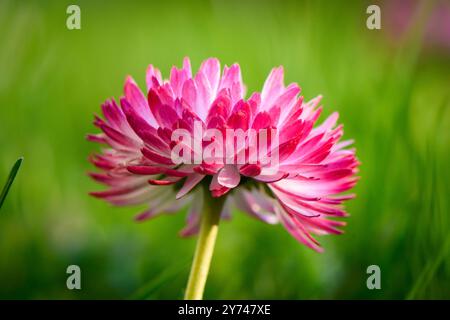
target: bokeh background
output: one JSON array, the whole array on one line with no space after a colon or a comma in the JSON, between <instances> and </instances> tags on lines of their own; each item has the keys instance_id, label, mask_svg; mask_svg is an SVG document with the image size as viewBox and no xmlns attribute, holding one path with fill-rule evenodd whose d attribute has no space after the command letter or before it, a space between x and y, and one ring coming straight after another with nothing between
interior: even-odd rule
<instances>
[{"instance_id":1,"label":"bokeh background","mask_svg":"<svg viewBox=\"0 0 450 320\"><path fill-rule=\"evenodd\" d=\"M450 123L450 55L448 2L380 1L382 30L367 30L366 23L368 2L308 1L178 1L174 2L92 1L0 1L0 185L19 156L26 158L0 214L0 298L47 299L175 299L182 298L196 239L180 239L176 233L184 225L185 214L166 215L145 223L135 223L132 218L145 207L115 208L86 194L90 191L102 189L85 175L92 168L86 157L100 147L85 140L85 134L97 131L92 125L93 115L106 98L121 96L125 75L132 75L143 88L146 66L151 63L159 67L167 77L172 64L181 65L183 56L190 56L195 69L206 57L215 56L224 64L240 63L249 91L260 90L272 66L284 65L287 83L298 82L306 99L323 93L324 117L337 109L345 126L345 136L355 138L358 156L362 163L356 199L346 205L351 215L344 235L320 237L326 253L319 254L299 244L280 226L269 226L236 211L231 222L222 222L205 296L214 299L346 299L450 299L449 137ZM66 287L66 267L73 264L80 265L82 273L82 290L69 291ZM368 290L366 268L373 263L381 267L382 290ZM68 30L66 8L71 3L81 7L81 30Z\"/></svg>"}]
</instances>

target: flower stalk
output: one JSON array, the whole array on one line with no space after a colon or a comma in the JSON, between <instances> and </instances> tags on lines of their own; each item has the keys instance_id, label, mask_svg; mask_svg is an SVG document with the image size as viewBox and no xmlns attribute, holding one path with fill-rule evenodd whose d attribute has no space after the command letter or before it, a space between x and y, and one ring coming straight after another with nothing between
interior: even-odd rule
<instances>
[{"instance_id":1,"label":"flower stalk","mask_svg":"<svg viewBox=\"0 0 450 320\"><path fill-rule=\"evenodd\" d=\"M201 215L201 222L200 229L193 261L191 268L187 286L185 293L185 300L201 300L203 297L204 290L214 250L215 243L217 236L220 217L224 202L226 197L213 198L210 193L207 189L204 193L204 202L203 211Z\"/></svg>"}]
</instances>

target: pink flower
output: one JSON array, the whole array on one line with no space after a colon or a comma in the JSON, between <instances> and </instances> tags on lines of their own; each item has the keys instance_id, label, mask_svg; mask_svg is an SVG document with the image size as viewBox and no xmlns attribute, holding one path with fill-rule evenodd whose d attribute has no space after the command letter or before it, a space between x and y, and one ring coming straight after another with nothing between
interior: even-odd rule
<instances>
[{"instance_id":1,"label":"pink flower","mask_svg":"<svg viewBox=\"0 0 450 320\"><path fill-rule=\"evenodd\" d=\"M235 207L267 223L273 224L281 222L296 239L317 251L322 251L313 234L339 234L344 222L332 219L347 216L341 204L346 200L353 198L353 194L341 195L356 184L357 161L354 149L346 149L353 141L339 141L343 133L342 125L336 126L338 114L333 112L320 126L313 127L321 112L320 97L304 103L297 84L283 85L283 67L274 68L265 82L261 93L256 92L246 99L239 65L225 66L221 75L219 62L216 58L204 61L196 74L192 75L190 61L186 57L182 69L172 68L169 80L163 80L159 70L150 65L147 71L147 98L141 91L131 77L127 77L120 106L113 100L106 101L102 106L104 118L96 117L94 123L103 133L87 136L90 140L102 143L109 147L90 159L103 172L90 174L94 179L108 186L108 190L91 193L97 197L102 198L115 205L149 204L149 209L135 218L140 221L164 213L177 211L190 203L187 225L180 233L184 236L195 234L199 228L203 191L199 184L207 184L212 197L227 196L221 217L230 218L231 208ZM244 133L268 131L266 150L260 153L268 157L276 156L276 161L251 161L252 156L261 149L261 141L250 135L245 138L246 144L240 147L224 133L230 128ZM206 139L207 132L212 129L223 133L224 144L230 143L236 148L231 155L224 152L206 160L201 154L218 138ZM173 152L176 146L183 147L183 156L200 157L200 162L180 163L174 161ZM178 129L193 135L191 143L173 138ZM201 146L200 153L194 145ZM231 161L241 156L241 161Z\"/></svg>"}]
</instances>

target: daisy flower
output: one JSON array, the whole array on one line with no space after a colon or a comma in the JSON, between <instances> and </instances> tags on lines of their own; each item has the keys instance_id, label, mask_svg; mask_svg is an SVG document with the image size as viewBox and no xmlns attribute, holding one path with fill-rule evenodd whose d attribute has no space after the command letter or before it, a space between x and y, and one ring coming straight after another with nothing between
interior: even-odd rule
<instances>
[{"instance_id":1,"label":"daisy flower","mask_svg":"<svg viewBox=\"0 0 450 320\"><path fill-rule=\"evenodd\" d=\"M239 65L225 66L222 73L219 60L211 58L204 61L196 74L192 74L189 58L185 58L181 70L173 66L169 79L163 79L160 71L152 65L148 67L146 77L146 91L142 91L131 77L127 77L124 88L124 95L117 101L113 99L107 100L102 106L103 117L96 116L94 124L103 132L87 136L89 140L101 143L105 146L101 153L92 156L91 161L101 171L89 174L97 181L106 185L107 190L90 193L117 206L148 204L148 209L136 216L136 220L143 221L165 213L174 213L184 207L189 206L185 227L179 232L183 237L200 233L186 294L187 299L200 299L202 295L220 219L229 219L234 207L261 221L271 224L281 223L291 235L303 244L317 251L323 251L313 235L340 234L345 223L340 218L347 216L342 204L355 196L347 193L357 182L356 174L358 165L354 149L348 148L353 140L341 141L343 126L337 125L338 113L333 113L321 124L315 125L321 113L320 96L305 103L296 82L285 87L283 67L274 68L267 77L261 92L255 92L247 97Z\"/></svg>"}]
</instances>

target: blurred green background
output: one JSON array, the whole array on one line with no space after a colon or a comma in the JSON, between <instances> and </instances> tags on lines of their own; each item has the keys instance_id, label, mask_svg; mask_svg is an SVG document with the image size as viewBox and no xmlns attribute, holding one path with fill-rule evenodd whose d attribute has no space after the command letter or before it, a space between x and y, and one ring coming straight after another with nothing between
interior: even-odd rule
<instances>
[{"instance_id":1,"label":"blurred green background","mask_svg":"<svg viewBox=\"0 0 450 320\"><path fill-rule=\"evenodd\" d=\"M196 239L180 239L177 234L184 224L185 212L139 224L133 221L133 216L144 208L116 208L88 196L87 192L102 189L84 174L92 168L86 157L100 147L85 140L85 134L98 131L92 126L93 115L107 97L120 97L125 76L130 74L144 87L145 68L151 63L161 68L166 78L173 63L180 66L184 56L190 56L195 70L206 57L217 56L223 64L240 63L249 92L260 89L272 66L284 65L287 83L298 82L306 99L323 94L324 116L338 110L345 127L345 138L355 138L358 156L362 163L356 199L346 204L350 215L345 235L319 237L326 253L319 254L298 243L280 226L269 226L236 211L232 221L222 222L205 296L214 299L346 299L450 299L449 137L450 111L450 51L425 45L423 31L427 8L413 22L408 32L398 39L390 33L386 2L381 2L382 30L367 30L366 25L368 2L361 1L344 4L332 1L182 1L165 3L104 1L0 1L0 185L5 180L12 165L19 156L26 158L0 213L0 298L101 299L106 298L175 299L182 298ZM82 274L82 290L69 291L66 287L66 267L72 264L80 265ZM66 29L66 6L75 3L81 7L81 30ZM373 263L381 267L382 290L368 290L366 268Z\"/></svg>"}]
</instances>

